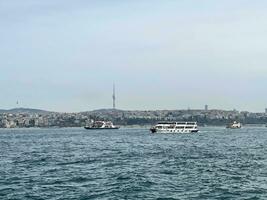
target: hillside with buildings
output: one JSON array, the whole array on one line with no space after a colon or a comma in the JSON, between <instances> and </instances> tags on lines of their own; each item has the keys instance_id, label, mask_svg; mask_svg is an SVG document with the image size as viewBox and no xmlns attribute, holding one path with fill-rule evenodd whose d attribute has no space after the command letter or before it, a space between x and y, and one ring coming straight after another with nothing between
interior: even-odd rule
<instances>
[{"instance_id":1,"label":"hillside with buildings","mask_svg":"<svg viewBox=\"0 0 267 200\"><path fill-rule=\"evenodd\" d=\"M134 111L130 110L104 109L92 111L76 113L65 113L51 112L33 109L16 109L15 113L14 109L0 112L0 127L3 128L37 127L82 127L94 120L110 120L119 125L150 125L160 121L197 121L199 125L215 125L222 126L234 120L240 121L243 124L267 124L267 112L259 113L255 113L244 111L241 112L236 110L229 111L225 110L184 110L152 110L142 111L138 110Z\"/></svg>"}]
</instances>

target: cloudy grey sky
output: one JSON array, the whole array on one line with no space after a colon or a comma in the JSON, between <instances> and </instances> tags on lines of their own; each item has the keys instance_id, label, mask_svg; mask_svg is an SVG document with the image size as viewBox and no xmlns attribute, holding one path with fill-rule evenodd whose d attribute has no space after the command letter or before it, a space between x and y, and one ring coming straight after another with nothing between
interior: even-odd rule
<instances>
[{"instance_id":1,"label":"cloudy grey sky","mask_svg":"<svg viewBox=\"0 0 267 200\"><path fill-rule=\"evenodd\" d=\"M206 103L212 108L233 109L255 111L263 111L267 104L266 86L267 78L267 2L263 0L225 0L221 1L207 0L138 0L132 1L118 0L0 0L0 108L14 108L18 99L20 107L30 107L58 111L81 111L102 108L108 108L112 106L112 85L114 81L117 88L117 104L119 109L168 109L203 108Z\"/></svg>"}]
</instances>

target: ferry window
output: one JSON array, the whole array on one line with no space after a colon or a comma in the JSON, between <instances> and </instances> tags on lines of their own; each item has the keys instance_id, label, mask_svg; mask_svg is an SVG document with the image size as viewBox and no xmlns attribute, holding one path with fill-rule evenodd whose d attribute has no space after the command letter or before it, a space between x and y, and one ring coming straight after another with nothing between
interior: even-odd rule
<instances>
[{"instance_id":1,"label":"ferry window","mask_svg":"<svg viewBox=\"0 0 267 200\"><path fill-rule=\"evenodd\" d=\"M193 128L193 126L186 126L186 128Z\"/></svg>"}]
</instances>

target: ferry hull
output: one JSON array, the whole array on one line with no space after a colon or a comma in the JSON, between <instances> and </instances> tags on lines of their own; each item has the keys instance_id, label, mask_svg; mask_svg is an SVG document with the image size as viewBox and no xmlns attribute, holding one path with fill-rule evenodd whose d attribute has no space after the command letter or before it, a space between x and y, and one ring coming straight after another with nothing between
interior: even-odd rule
<instances>
[{"instance_id":1,"label":"ferry hull","mask_svg":"<svg viewBox=\"0 0 267 200\"><path fill-rule=\"evenodd\" d=\"M158 130L154 128L152 128L150 129L151 133L196 133L200 130Z\"/></svg>"},{"instance_id":2,"label":"ferry hull","mask_svg":"<svg viewBox=\"0 0 267 200\"><path fill-rule=\"evenodd\" d=\"M106 130L115 129L119 129L119 127L105 128L96 128L88 127L84 127L85 129L90 130Z\"/></svg>"}]
</instances>

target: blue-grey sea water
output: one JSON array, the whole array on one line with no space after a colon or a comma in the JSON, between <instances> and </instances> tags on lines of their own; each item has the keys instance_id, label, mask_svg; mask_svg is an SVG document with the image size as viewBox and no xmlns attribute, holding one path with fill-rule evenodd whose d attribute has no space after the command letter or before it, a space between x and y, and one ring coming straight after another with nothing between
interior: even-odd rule
<instances>
[{"instance_id":1,"label":"blue-grey sea water","mask_svg":"<svg viewBox=\"0 0 267 200\"><path fill-rule=\"evenodd\" d=\"M267 128L261 127L247 127L237 130L227 130L222 127L205 127L200 129L200 134L150 134L147 129L128 129L124 128L117 130L87 130L80 128L58 129L0 129L0 199L26 200L31 199L47 199L51 200L76 199L82 200L89 199L211 199L254 199L267 199Z\"/></svg>"}]
</instances>

